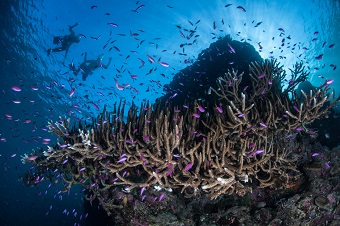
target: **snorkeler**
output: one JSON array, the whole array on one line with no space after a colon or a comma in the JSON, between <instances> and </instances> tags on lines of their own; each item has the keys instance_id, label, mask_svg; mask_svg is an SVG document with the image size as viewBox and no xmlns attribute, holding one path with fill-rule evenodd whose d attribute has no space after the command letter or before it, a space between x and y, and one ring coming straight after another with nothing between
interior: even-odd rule
<instances>
[{"instance_id":1,"label":"snorkeler","mask_svg":"<svg viewBox=\"0 0 340 226\"><path fill-rule=\"evenodd\" d=\"M52 52L57 52L66 51L65 54L65 58L67 57L68 51L70 47L73 43L79 43L81 38L81 36L79 35L75 35L75 33L73 30L73 28L77 26L79 24L77 23L72 26L69 26L69 28L70 34L63 37L54 37L53 42L53 44L57 44L61 43L61 47L57 47L53 49L48 49L47 51L47 55L48 55Z\"/></svg>"},{"instance_id":2,"label":"snorkeler","mask_svg":"<svg viewBox=\"0 0 340 226\"><path fill-rule=\"evenodd\" d=\"M88 75L93 74L93 70L94 70L100 67L107 69L111 62L112 58L110 57L107 65L103 65L102 62L102 60L104 56L104 54L100 54L97 58L96 60L87 60L87 52L85 52L84 57L84 61L82 62L77 70L75 70L75 67L73 63L71 65L70 63L70 68L73 72L75 76L76 75L79 73L80 70L82 73L82 80L85 81L88 76Z\"/></svg>"}]
</instances>

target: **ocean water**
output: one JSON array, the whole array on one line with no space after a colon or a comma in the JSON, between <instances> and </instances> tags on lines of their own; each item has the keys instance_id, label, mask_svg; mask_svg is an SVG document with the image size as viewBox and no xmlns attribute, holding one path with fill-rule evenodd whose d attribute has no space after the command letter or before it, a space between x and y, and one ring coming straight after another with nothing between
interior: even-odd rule
<instances>
[{"instance_id":1,"label":"ocean water","mask_svg":"<svg viewBox=\"0 0 340 226\"><path fill-rule=\"evenodd\" d=\"M0 4L1 37L0 41L1 93L0 123L1 198L0 217L1 225L72 225L76 224L85 225L85 216L83 196L81 188L77 187L71 190L69 194L58 194L62 184L47 181L38 187L26 187L17 177L30 167L21 163L20 156L40 147L46 147L47 139L56 140L55 136L47 132L47 121L57 121L59 116L68 117L74 122L81 120L91 120L106 106L111 110L114 102L125 101L128 106L148 101L152 103L164 94L163 85L170 83L175 74L195 61L201 51L207 48L220 37L228 35L235 40L248 42L259 52L262 58L276 58L288 69L297 62L302 62L310 72L309 80L315 86L320 86L327 80L334 80L331 86L338 95L340 91L340 82L339 73L340 59L339 37L340 33L340 2L335 0L319 1L308 0L296 1L181 1L176 0L122 1L111 0L91 1L46 0L28 1L2 0ZM80 41L71 45L66 57L64 52L47 51L62 45L59 40L70 33L69 26L76 25L72 30L80 37ZM82 66L86 54L86 60L95 60L103 53L101 63L95 63L92 72L83 80L82 75L86 65ZM242 6L244 10L236 7Z\"/></svg>"}]
</instances>

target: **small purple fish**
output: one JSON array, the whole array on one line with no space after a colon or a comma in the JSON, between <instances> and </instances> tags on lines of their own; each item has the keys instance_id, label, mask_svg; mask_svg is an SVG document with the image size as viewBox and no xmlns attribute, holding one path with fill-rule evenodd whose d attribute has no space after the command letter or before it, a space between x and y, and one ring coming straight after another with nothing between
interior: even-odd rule
<instances>
[{"instance_id":1,"label":"small purple fish","mask_svg":"<svg viewBox=\"0 0 340 226\"><path fill-rule=\"evenodd\" d=\"M258 77L260 79L265 77L267 75L265 73L261 73Z\"/></svg>"},{"instance_id":2,"label":"small purple fish","mask_svg":"<svg viewBox=\"0 0 340 226\"><path fill-rule=\"evenodd\" d=\"M330 166L328 162L326 162L324 163L327 168L330 168Z\"/></svg>"},{"instance_id":3,"label":"small purple fish","mask_svg":"<svg viewBox=\"0 0 340 226\"><path fill-rule=\"evenodd\" d=\"M264 152L264 149L258 149L260 150L256 150L255 153L256 154L260 154Z\"/></svg>"},{"instance_id":4,"label":"small purple fish","mask_svg":"<svg viewBox=\"0 0 340 226\"><path fill-rule=\"evenodd\" d=\"M110 22L107 24L110 25L114 27L118 27L118 25L114 23Z\"/></svg>"},{"instance_id":5,"label":"small purple fish","mask_svg":"<svg viewBox=\"0 0 340 226\"><path fill-rule=\"evenodd\" d=\"M203 113L204 111L205 113L205 110L202 106L198 105L198 107L197 107L199 111Z\"/></svg>"},{"instance_id":6,"label":"small purple fish","mask_svg":"<svg viewBox=\"0 0 340 226\"><path fill-rule=\"evenodd\" d=\"M310 135L316 135L316 133L312 130L310 130L308 131Z\"/></svg>"},{"instance_id":7,"label":"small purple fish","mask_svg":"<svg viewBox=\"0 0 340 226\"><path fill-rule=\"evenodd\" d=\"M298 112L300 112L299 108L297 106L293 106L294 109Z\"/></svg>"},{"instance_id":8,"label":"small purple fish","mask_svg":"<svg viewBox=\"0 0 340 226\"><path fill-rule=\"evenodd\" d=\"M330 80L326 80L326 84L329 85L334 82L334 79L328 79Z\"/></svg>"},{"instance_id":9,"label":"small purple fish","mask_svg":"<svg viewBox=\"0 0 340 226\"><path fill-rule=\"evenodd\" d=\"M168 63L164 62L159 62L160 65L164 67L169 67L170 65Z\"/></svg>"},{"instance_id":10,"label":"small purple fish","mask_svg":"<svg viewBox=\"0 0 340 226\"><path fill-rule=\"evenodd\" d=\"M155 62L155 61L151 56L147 55L148 61L151 63Z\"/></svg>"},{"instance_id":11,"label":"small purple fish","mask_svg":"<svg viewBox=\"0 0 340 226\"><path fill-rule=\"evenodd\" d=\"M241 6L236 7L244 12L246 12L245 8Z\"/></svg>"},{"instance_id":12,"label":"small purple fish","mask_svg":"<svg viewBox=\"0 0 340 226\"><path fill-rule=\"evenodd\" d=\"M255 155L255 153L253 152L251 152L246 155L249 157L251 157Z\"/></svg>"},{"instance_id":13,"label":"small purple fish","mask_svg":"<svg viewBox=\"0 0 340 226\"><path fill-rule=\"evenodd\" d=\"M261 149L248 153L248 155L246 156L251 157L255 155L263 153L265 151L262 149Z\"/></svg>"},{"instance_id":14,"label":"small purple fish","mask_svg":"<svg viewBox=\"0 0 340 226\"><path fill-rule=\"evenodd\" d=\"M285 32L283 28L279 28L278 30L282 32Z\"/></svg>"},{"instance_id":15,"label":"small purple fish","mask_svg":"<svg viewBox=\"0 0 340 226\"><path fill-rule=\"evenodd\" d=\"M228 47L229 47L231 53L236 53L234 48L228 43Z\"/></svg>"},{"instance_id":16,"label":"small purple fish","mask_svg":"<svg viewBox=\"0 0 340 226\"><path fill-rule=\"evenodd\" d=\"M166 174L166 176L170 176L171 175L173 171L171 170L169 170Z\"/></svg>"},{"instance_id":17,"label":"small purple fish","mask_svg":"<svg viewBox=\"0 0 340 226\"><path fill-rule=\"evenodd\" d=\"M314 153L313 152L312 157L315 157L319 155L319 153Z\"/></svg>"},{"instance_id":18,"label":"small purple fish","mask_svg":"<svg viewBox=\"0 0 340 226\"><path fill-rule=\"evenodd\" d=\"M12 90L18 92L22 91L21 90L21 88L17 86L15 86L11 87Z\"/></svg>"},{"instance_id":19,"label":"small purple fish","mask_svg":"<svg viewBox=\"0 0 340 226\"><path fill-rule=\"evenodd\" d=\"M321 54L317 56L316 55L315 59L320 60L323 58L323 54Z\"/></svg>"},{"instance_id":20,"label":"small purple fish","mask_svg":"<svg viewBox=\"0 0 340 226\"><path fill-rule=\"evenodd\" d=\"M26 160L33 161L39 156L37 156L33 155L33 156L28 157L28 159Z\"/></svg>"},{"instance_id":21,"label":"small purple fish","mask_svg":"<svg viewBox=\"0 0 340 226\"><path fill-rule=\"evenodd\" d=\"M189 163L185 166L184 171L186 171L190 170L193 164L191 162Z\"/></svg>"},{"instance_id":22,"label":"small purple fish","mask_svg":"<svg viewBox=\"0 0 340 226\"><path fill-rule=\"evenodd\" d=\"M118 160L118 163L122 163L128 159L125 157L121 158Z\"/></svg>"},{"instance_id":23,"label":"small purple fish","mask_svg":"<svg viewBox=\"0 0 340 226\"><path fill-rule=\"evenodd\" d=\"M166 194L162 193L159 198L159 202L160 201L164 198L164 195Z\"/></svg>"},{"instance_id":24,"label":"small purple fish","mask_svg":"<svg viewBox=\"0 0 340 226\"><path fill-rule=\"evenodd\" d=\"M193 113L193 116L196 118L200 118L200 115L196 113Z\"/></svg>"},{"instance_id":25,"label":"small purple fish","mask_svg":"<svg viewBox=\"0 0 340 226\"><path fill-rule=\"evenodd\" d=\"M261 122L260 121L260 126L261 126L265 128L267 127L265 123Z\"/></svg>"},{"instance_id":26,"label":"small purple fish","mask_svg":"<svg viewBox=\"0 0 340 226\"><path fill-rule=\"evenodd\" d=\"M216 108L219 113L223 113L223 112L222 108L218 107L217 105Z\"/></svg>"},{"instance_id":27,"label":"small purple fish","mask_svg":"<svg viewBox=\"0 0 340 226\"><path fill-rule=\"evenodd\" d=\"M144 187L142 187L140 193L141 196L144 192L146 188Z\"/></svg>"},{"instance_id":28,"label":"small purple fish","mask_svg":"<svg viewBox=\"0 0 340 226\"><path fill-rule=\"evenodd\" d=\"M140 157L141 161L144 157L144 154L142 153Z\"/></svg>"}]
</instances>

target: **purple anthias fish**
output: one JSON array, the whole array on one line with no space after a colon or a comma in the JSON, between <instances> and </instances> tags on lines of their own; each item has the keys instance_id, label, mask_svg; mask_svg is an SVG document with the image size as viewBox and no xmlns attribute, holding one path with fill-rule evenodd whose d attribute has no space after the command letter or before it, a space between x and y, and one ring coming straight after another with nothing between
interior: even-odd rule
<instances>
[{"instance_id":1,"label":"purple anthias fish","mask_svg":"<svg viewBox=\"0 0 340 226\"><path fill-rule=\"evenodd\" d=\"M122 163L128 159L125 157L121 158L118 160L118 163Z\"/></svg>"},{"instance_id":2,"label":"purple anthias fish","mask_svg":"<svg viewBox=\"0 0 340 226\"><path fill-rule=\"evenodd\" d=\"M196 118L200 118L200 115L196 113L193 113L193 116Z\"/></svg>"},{"instance_id":3,"label":"purple anthias fish","mask_svg":"<svg viewBox=\"0 0 340 226\"><path fill-rule=\"evenodd\" d=\"M118 25L114 23L110 22L107 24L110 25L114 27L118 27Z\"/></svg>"},{"instance_id":4,"label":"purple anthias fish","mask_svg":"<svg viewBox=\"0 0 340 226\"><path fill-rule=\"evenodd\" d=\"M160 65L164 67L168 67L171 66L167 63L163 62L159 62Z\"/></svg>"},{"instance_id":5,"label":"purple anthias fish","mask_svg":"<svg viewBox=\"0 0 340 226\"><path fill-rule=\"evenodd\" d=\"M248 153L248 155L246 156L251 157L255 155L263 153L265 151L262 149L261 149Z\"/></svg>"},{"instance_id":6,"label":"purple anthias fish","mask_svg":"<svg viewBox=\"0 0 340 226\"><path fill-rule=\"evenodd\" d=\"M141 196L144 192L146 188L144 187L142 187L140 193Z\"/></svg>"},{"instance_id":7,"label":"purple anthias fish","mask_svg":"<svg viewBox=\"0 0 340 226\"><path fill-rule=\"evenodd\" d=\"M223 113L223 112L222 108L218 107L217 105L216 108L219 113Z\"/></svg>"},{"instance_id":8,"label":"purple anthias fish","mask_svg":"<svg viewBox=\"0 0 340 226\"><path fill-rule=\"evenodd\" d=\"M17 86L15 86L11 87L12 90L18 92L22 91L21 90L21 88Z\"/></svg>"},{"instance_id":9,"label":"purple anthias fish","mask_svg":"<svg viewBox=\"0 0 340 226\"><path fill-rule=\"evenodd\" d=\"M202 106L198 105L197 107L199 111L203 113L204 111L205 113L205 110Z\"/></svg>"},{"instance_id":10,"label":"purple anthias fish","mask_svg":"<svg viewBox=\"0 0 340 226\"><path fill-rule=\"evenodd\" d=\"M147 55L149 62L152 63L156 61L151 57L152 56Z\"/></svg>"},{"instance_id":11,"label":"purple anthias fish","mask_svg":"<svg viewBox=\"0 0 340 226\"><path fill-rule=\"evenodd\" d=\"M164 198L164 195L166 194L162 193L159 198L159 202L160 201Z\"/></svg>"},{"instance_id":12,"label":"purple anthias fish","mask_svg":"<svg viewBox=\"0 0 340 226\"><path fill-rule=\"evenodd\" d=\"M294 109L298 112L300 112L299 108L297 106L293 106Z\"/></svg>"},{"instance_id":13,"label":"purple anthias fish","mask_svg":"<svg viewBox=\"0 0 340 226\"><path fill-rule=\"evenodd\" d=\"M190 170L193 164L191 162L189 163L185 166L184 171L186 171Z\"/></svg>"},{"instance_id":14,"label":"purple anthias fish","mask_svg":"<svg viewBox=\"0 0 340 226\"><path fill-rule=\"evenodd\" d=\"M231 53L236 53L234 48L228 43L228 47L229 47Z\"/></svg>"},{"instance_id":15,"label":"purple anthias fish","mask_svg":"<svg viewBox=\"0 0 340 226\"><path fill-rule=\"evenodd\" d=\"M244 12L246 12L245 8L241 6L236 7Z\"/></svg>"},{"instance_id":16,"label":"purple anthias fish","mask_svg":"<svg viewBox=\"0 0 340 226\"><path fill-rule=\"evenodd\" d=\"M267 127L265 123L261 122L260 121L260 126L267 128L265 127Z\"/></svg>"},{"instance_id":17,"label":"purple anthias fish","mask_svg":"<svg viewBox=\"0 0 340 226\"><path fill-rule=\"evenodd\" d=\"M258 77L260 79L266 76L266 74L265 73L261 73Z\"/></svg>"}]
</instances>

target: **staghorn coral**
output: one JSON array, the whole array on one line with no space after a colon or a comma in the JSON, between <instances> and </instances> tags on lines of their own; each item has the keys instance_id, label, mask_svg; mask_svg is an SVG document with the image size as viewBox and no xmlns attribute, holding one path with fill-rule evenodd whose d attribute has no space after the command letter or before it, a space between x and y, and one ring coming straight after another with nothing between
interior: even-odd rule
<instances>
[{"instance_id":1,"label":"staghorn coral","mask_svg":"<svg viewBox=\"0 0 340 226\"><path fill-rule=\"evenodd\" d=\"M211 106L202 107L196 102L180 107L169 104L162 108L159 103L154 105L144 104L139 109L134 105L129 109L126 121L123 121L125 103L115 104L113 112L105 110L89 125L80 123L70 129L70 122L65 119L49 124L50 132L55 133L62 141L58 146L50 147L45 151L36 152L37 158L31 162L39 172L25 180L28 184L30 178L35 186L40 182L36 175L49 175L51 178L58 169L66 183L65 191L69 190L73 184L82 184L90 193L84 197L90 201L97 199L109 215L113 214L115 208L121 208L127 201L119 202L113 194L118 189L131 193L136 188L140 189L140 196L145 189L157 186L166 189L177 189L190 198L203 192L213 199L225 194L237 194L242 196L256 187L288 188L301 176L297 168L297 154L290 147L297 134L308 134L307 126L316 119L325 116L330 108L336 104L340 99L329 102L331 95L327 95L329 87L325 86L304 95L299 100L292 90L297 84L305 79L308 75L300 65L292 73L293 80L284 91L282 83L286 73L276 61L267 61L250 64L251 85L240 90L240 85L243 74L236 71L231 71L217 80L218 89L210 89L216 97L215 107Z\"/></svg>"}]
</instances>

